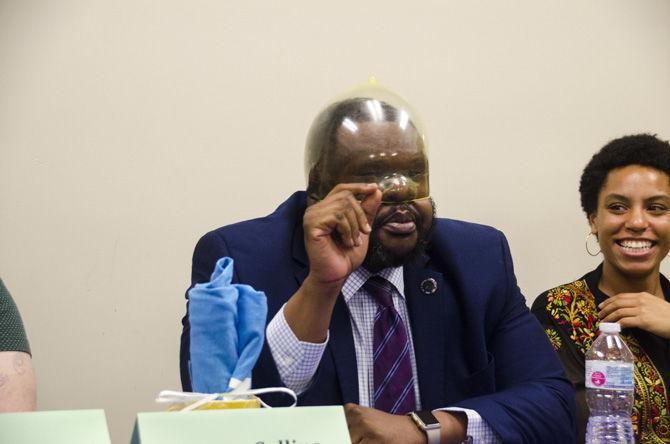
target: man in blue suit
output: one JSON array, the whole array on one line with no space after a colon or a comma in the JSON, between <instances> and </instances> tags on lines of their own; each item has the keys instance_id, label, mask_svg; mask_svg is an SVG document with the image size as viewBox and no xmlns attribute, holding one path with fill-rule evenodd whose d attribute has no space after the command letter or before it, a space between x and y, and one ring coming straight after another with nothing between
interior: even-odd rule
<instances>
[{"instance_id":1,"label":"man in blue suit","mask_svg":"<svg viewBox=\"0 0 670 444\"><path fill-rule=\"evenodd\" d=\"M299 393L299 405L344 404L352 442L409 443L463 442L469 436L476 442L574 442L574 394L545 335L529 311L516 283L508 245L502 232L486 226L434 217L435 206L428 192L428 164L421 130L402 100L387 93L382 101L372 95L340 100L321 112L312 126L307 144L306 163L309 178L307 192L296 192L269 216L216 229L201 238L194 251L192 284L208 281L217 259L227 255L235 260L234 280L266 292L268 303L267 339L253 373L253 386L287 386ZM184 389L190 390L189 361L189 313L183 319L181 372Z\"/></svg>"}]
</instances>

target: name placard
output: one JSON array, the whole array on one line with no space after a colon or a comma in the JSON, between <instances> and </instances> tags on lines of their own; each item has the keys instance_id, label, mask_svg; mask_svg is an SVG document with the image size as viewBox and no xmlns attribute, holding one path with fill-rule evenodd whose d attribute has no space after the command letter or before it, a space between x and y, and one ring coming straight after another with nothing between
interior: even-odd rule
<instances>
[{"instance_id":1,"label":"name placard","mask_svg":"<svg viewBox=\"0 0 670 444\"><path fill-rule=\"evenodd\" d=\"M137 416L131 444L206 444L224 443L239 444L350 444L350 439L342 406L325 406L323 407L307 407L260 409L218 410L174 412L141 413Z\"/></svg>"},{"instance_id":2,"label":"name placard","mask_svg":"<svg viewBox=\"0 0 670 444\"><path fill-rule=\"evenodd\" d=\"M23 444L111 444L104 410L73 410L71 411L48 411L0 414L0 443Z\"/></svg>"}]
</instances>

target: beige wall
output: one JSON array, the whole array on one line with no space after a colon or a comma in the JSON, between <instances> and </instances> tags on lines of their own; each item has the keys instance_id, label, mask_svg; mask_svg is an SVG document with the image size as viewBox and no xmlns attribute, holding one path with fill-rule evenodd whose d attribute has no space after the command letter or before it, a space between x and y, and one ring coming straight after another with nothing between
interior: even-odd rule
<instances>
[{"instance_id":1,"label":"beige wall","mask_svg":"<svg viewBox=\"0 0 670 444\"><path fill-rule=\"evenodd\" d=\"M303 186L302 155L304 136L314 113L332 96L363 81L372 73L413 103L427 126L431 149L432 189L441 215L486 223L502 229L510 240L519 283L530 302L544 288L578 277L598 263L584 253L585 220L578 206L577 184L580 171L594 151L612 137L646 130L670 139L670 3L666 1L445 1L423 2L355 1L182 1L0 0L0 274L20 305L33 347L41 409L105 408L115 443L127 442L135 412L155 408L151 400L160 389L178 388L178 340L193 247L200 234L223 224L268 213L291 192Z\"/></svg>"}]
</instances>

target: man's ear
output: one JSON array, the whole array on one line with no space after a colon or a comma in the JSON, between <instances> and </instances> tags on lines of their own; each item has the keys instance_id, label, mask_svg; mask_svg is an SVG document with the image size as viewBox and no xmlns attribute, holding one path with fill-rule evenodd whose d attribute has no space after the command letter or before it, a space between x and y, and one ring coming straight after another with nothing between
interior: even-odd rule
<instances>
[{"instance_id":1,"label":"man's ear","mask_svg":"<svg viewBox=\"0 0 670 444\"><path fill-rule=\"evenodd\" d=\"M329 174L324 160L322 156L310 169L308 177L308 191L312 194L317 194L319 198L324 198L327 193L329 192L332 187L330 183L332 179ZM325 180L328 183L324 183Z\"/></svg>"},{"instance_id":2,"label":"man's ear","mask_svg":"<svg viewBox=\"0 0 670 444\"><path fill-rule=\"evenodd\" d=\"M320 181L320 175L318 165L314 165L311 169L309 173L308 180L308 191L312 192L316 192L318 190Z\"/></svg>"},{"instance_id":3,"label":"man's ear","mask_svg":"<svg viewBox=\"0 0 670 444\"><path fill-rule=\"evenodd\" d=\"M321 191L321 185L320 178L321 180L320 170L318 164L315 164L311 169L308 176L307 192L308 196L308 206L315 203L320 199L324 197L320 195Z\"/></svg>"}]
</instances>

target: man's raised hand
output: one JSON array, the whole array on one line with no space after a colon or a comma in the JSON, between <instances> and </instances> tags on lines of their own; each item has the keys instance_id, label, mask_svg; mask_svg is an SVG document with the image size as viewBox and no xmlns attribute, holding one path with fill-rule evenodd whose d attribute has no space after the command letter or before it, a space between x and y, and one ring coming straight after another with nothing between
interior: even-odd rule
<instances>
[{"instance_id":1,"label":"man's raised hand","mask_svg":"<svg viewBox=\"0 0 670 444\"><path fill-rule=\"evenodd\" d=\"M327 284L345 280L351 272L361 265L367 253L369 237L373 221L381 202L381 192L376 184L357 184L340 184L334 187L324 199L308 207L303 218L305 244L310 264L310 274L312 279Z\"/></svg>"}]
</instances>

